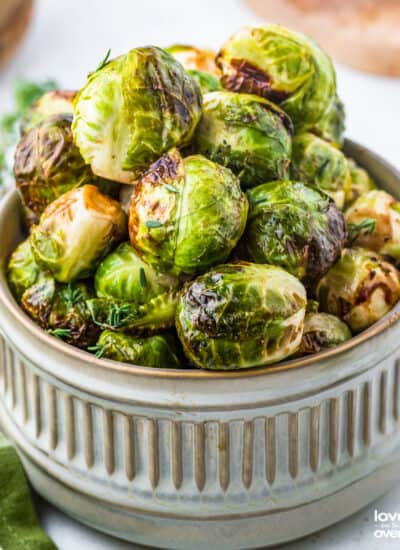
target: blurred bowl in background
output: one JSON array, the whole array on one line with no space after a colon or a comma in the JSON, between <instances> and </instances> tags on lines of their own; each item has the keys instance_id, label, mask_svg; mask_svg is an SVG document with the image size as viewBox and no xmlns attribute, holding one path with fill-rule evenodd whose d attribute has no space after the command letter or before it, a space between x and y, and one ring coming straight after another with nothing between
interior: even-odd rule
<instances>
[{"instance_id":1,"label":"blurred bowl in background","mask_svg":"<svg viewBox=\"0 0 400 550\"><path fill-rule=\"evenodd\" d=\"M350 0L346 2L342 0L246 0L247 5L259 15L274 23L278 23L311 35L333 58L342 63L363 71L393 76L400 76L400 2L396 0Z\"/></svg>"},{"instance_id":2,"label":"blurred bowl in background","mask_svg":"<svg viewBox=\"0 0 400 550\"><path fill-rule=\"evenodd\" d=\"M33 0L0 0L0 66L3 66L11 58L26 32L29 26L31 20L33 9Z\"/></svg>"}]
</instances>

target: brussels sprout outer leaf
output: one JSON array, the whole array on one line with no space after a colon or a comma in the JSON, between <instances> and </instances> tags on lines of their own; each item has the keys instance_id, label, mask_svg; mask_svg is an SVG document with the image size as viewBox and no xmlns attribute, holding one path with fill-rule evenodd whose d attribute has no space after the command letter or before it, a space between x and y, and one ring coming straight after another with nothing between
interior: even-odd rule
<instances>
[{"instance_id":1,"label":"brussels sprout outer leaf","mask_svg":"<svg viewBox=\"0 0 400 550\"><path fill-rule=\"evenodd\" d=\"M151 367L166 368L181 368L178 352L176 345L172 337L163 334L151 336L146 338L139 338L126 334L117 333L109 330L104 330L101 334L96 347L101 357L133 364Z\"/></svg>"},{"instance_id":2,"label":"brussels sprout outer leaf","mask_svg":"<svg viewBox=\"0 0 400 550\"><path fill-rule=\"evenodd\" d=\"M101 194L95 186L86 185L80 188L70 191L49 205L42 215L39 225L33 228L30 239L34 256L39 265L50 271L58 282L67 282L88 277L94 273L98 263L114 244L122 240L126 232L126 217L118 203L110 198Z\"/></svg>"},{"instance_id":3,"label":"brussels sprout outer leaf","mask_svg":"<svg viewBox=\"0 0 400 550\"><path fill-rule=\"evenodd\" d=\"M313 354L325 349L332 348L350 339L352 335L347 325L336 316L325 313L319 313L314 312L306 314L304 325L304 329L301 343L295 355Z\"/></svg>"},{"instance_id":4,"label":"brussels sprout outer leaf","mask_svg":"<svg viewBox=\"0 0 400 550\"><path fill-rule=\"evenodd\" d=\"M399 273L396 268L384 260L376 253L360 248L344 250L339 261L331 268L318 284L316 295L320 303L321 310L336 315L346 322L355 333L367 328L386 314L400 298L400 288Z\"/></svg>"},{"instance_id":5,"label":"brussels sprout outer leaf","mask_svg":"<svg viewBox=\"0 0 400 550\"><path fill-rule=\"evenodd\" d=\"M58 90L53 90L47 92L37 99L23 115L20 122L20 131L22 136L35 126L43 122L47 118L54 115L65 114L73 115L73 101L76 94L76 91Z\"/></svg>"},{"instance_id":6,"label":"brussels sprout outer leaf","mask_svg":"<svg viewBox=\"0 0 400 550\"><path fill-rule=\"evenodd\" d=\"M220 266L190 282L183 289L177 310L176 327L186 355L191 362L197 366L210 369L235 369L265 365L281 360L294 352L300 343L306 306L306 296L305 289L299 281L280 267L243 263L227 264Z\"/></svg>"},{"instance_id":7,"label":"brussels sprout outer leaf","mask_svg":"<svg viewBox=\"0 0 400 550\"><path fill-rule=\"evenodd\" d=\"M8 282L15 297L18 301L21 299L23 293L31 286L36 283L40 275L41 271L33 256L29 239L25 239L14 251L9 260L7 272Z\"/></svg>"},{"instance_id":8,"label":"brussels sprout outer leaf","mask_svg":"<svg viewBox=\"0 0 400 550\"><path fill-rule=\"evenodd\" d=\"M240 178L242 184L247 187L253 187L268 180L285 178L288 174L288 170L291 154L291 138L293 127L290 119L284 112L272 103L262 98L248 94L238 94L225 91L207 94L204 98L203 116L196 131L195 142L199 152L218 163L228 167Z\"/></svg>"}]
</instances>

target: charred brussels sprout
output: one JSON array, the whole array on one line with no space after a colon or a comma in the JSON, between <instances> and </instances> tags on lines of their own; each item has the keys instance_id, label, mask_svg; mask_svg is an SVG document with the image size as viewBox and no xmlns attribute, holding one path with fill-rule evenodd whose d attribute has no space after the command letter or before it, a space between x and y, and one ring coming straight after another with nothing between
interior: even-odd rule
<instances>
[{"instance_id":1,"label":"charred brussels sprout","mask_svg":"<svg viewBox=\"0 0 400 550\"><path fill-rule=\"evenodd\" d=\"M399 274L395 267L373 252L360 248L344 250L340 259L328 272L317 286L317 297L320 302L320 306L323 311L336 315L346 322L354 332L358 332L368 327L385 315L400 298L400 289Z\"/></svg>"},{"instance_id":2,"label":"charred brussels sprout","mask_svg":"<svg viewBox=\"0 0 400 550\"><path fill-rule=\"evenodd\" d=\"M11 256L8 264L7 275L8 281L13 294L18 301L20 300L23 294L28 288L36 283L41 274L41 270L37 264L33 255L29 239L26 239L16 248Z\"/></svg>"},{"instance_id":3,"label":"charred brussels sprout","mask_svg":"<svg viewBox=\"0 0 400 550\"><path fill-rule=\"evenodd\" d=\"M216 62L222 73L221 81L223 86L231 91L256 94L279 104L290 116L297 130L311 127L322 118L329 106L336 92L336 81L334 69L330 58L308 37L300 33L293 32L273 23L256 28L245 28L233 35L218 54Z\"/></svg>"},{"instance_id":4,"label":"charred brussels sprout","mask_svg":"<svg viewBox=\"0 0 400 550\"><path fill-rule=\"evenodd\" d=\"M291 154L291 138L293 130L289 117L280 109L269 101L254 95L246 94L237 94L230 92L217 92L208 94L204 98L204 105L203 116L196 132L195 140L199 152L216 162L229 167L240 179L242 184L247 187L252 187L269 180L278 179L284 179L288 174L288 170Z\"/></svg>"},{"instance_id":5,"label":"charred brussels sprout","mask_svg":"<svg viewBox=\"0 0 400 550\"><path fill-rule=\"evenodd\" d=\"M262 366L284 359L294 353L301 341L306 304L306 293L302 284L294 277L279 267L246 263L222 265L186 284L182 292L177 310L176 324L179 336L186 355L191 362L198 367L212 369L235 369Z\"/></svg>"},{"instance_id":6,"label":"charred brussels sprout","mask_svg":"<svg viewBox=\"0 0 400 550\"><path fill-rule=\"evenodd\" d=\"M136 186L132 199L129 219L130 241L145 261L160 271L177 275L192 275L204 271L211 266L226 260L242 234L245 227L248 205L246 197L240 188L240 182L230 170L211 161L200 155L194 155L183 159L177 150L173 150L153 164Z\"/></svg>"},{"instance_id":7,"label":"charred brussels sprout","mask_svg":"<svg viewBox=\"0 0 400 550\"><path fill-rule=\"evenodd\" d=\"M115 330L129 330L138 332L159 330L173 326L177 299L177 290L180 282L177 278L156 272L151 266L142 261L129 243L123 243L101 263L95 274L95 288L98 299L91 300L88 304L95 322L104 328L111 328Z\"/></svg>"},{"instance_id":8,"label":"charred brussels sprout","mask_svg":"<svg viewBox=\"0 0 400 550\"><path fill-rule=\"evenodd\" d=\"M98 263L114 244L122 240L126 233L126 217L118 203L100 192L95 186L86 185L63 195L48 206L42 215L39 224L33 228L30 239L33 253L36 260L41 267L49 270L58 282L67 282L88 277L94 273Z\"/></svg>"},{"instance_id":9,"label":"charred brussels sprout","mask_svg":"<svg viewBox=\"0 0 400 550\"><path fill-rule=\"evenodd\" d=\"M400 261L400 203L395 200L390 194L382 190L373 190L364 195L360 196L355 202L347 211L345 215L348 228L349 240L352 245L361 246L379 253L383 255L393 257L396 261Z\"/></svg>"},{"instance_id":10,"label":"charred brussels sprout","mask_svg":"<svg viewBox=\"0 0 400 550\"><path fill-rule=\"evenodd\" d=\"M27 289L22 296L22 306L32 319L51 334L77 347L86 348L96 342L100 330L93 322L89 311L86 305L86 300L93 296L91 289L84 283L60 284L56 283L54 279L48 275L47 277L42 277L38 282Z\"/></svg>"},{"instance_id":11,"label":"charred brussels sprout","mask_svg":"<svg viewBox=\"0 0 400 550\"><path fill-rule=\"evenodd\" d=\"M172 147L185 145L189 143L201 116L201 93L197 83L187 74L180 63L162 49L154 47L133 49L125 55L118 57L90 75L86 84L76 97L74 104L74 119L72 128L75 140L83 157L97 175L124 183L130 183L153 162Z\"/></svg>"},{"instance_id":12,"label":"charred brussels sprout","mask_svg":"<svg viewBox=\"0 0 400 550\"><path fill-rule=\"evenodd\" d=\"M292 172L294 178L316 187L324 191L333 198L339 209L343 208L345 201L349 198L351 191L351 177L347 159L341 151L331 144L310 133L296 135L293 141Z\"/></svg>"},{"instance_id":13,"label":"charred brussels sprout","mask_svg":"<svg viewBox=\"0 0 400 550\"><path fill-rule=\"evenodd\" d=\"M304 325L304 329L301 343L295 355L301 355L317 353L323 350L335 347L351 338L351 333L347 325L336 316L326 313L311 312L306 314Z\"/></svg>"},{"instance_id":14,"label":"charred brussels sprout","mask_svg":"<svg viewBox=\"0 0 400 550\"><path fill-rule=\"evenodd\" d=\"M177 44L166 48L166 51L181 63L191 77L197 81L203 93L220 90L222 87L219 78L220 73L215 63L215 53L206 49L200 49L194 46Z\"/></svg>"},{"instance_id":15,"label":"charred brussels sprout","mask_svg":"<svg viewBox=\"0 0 400 550\"><path fill-rule=\"evenodd\" d=\"M349 158L347 159L350 172L351 182L351 187L349 196L347 201L346 206L353 204L355 200L359 197L367 193L372 190L376 189L376 185L366 170L360 167L353 159Z\"/></svg>"},{"instance_id":16,"label":"charred brussels sprout","mask_svg":"<svg viewBox=\"0 0 400 550\"><path fill-rule=\"evenodd\" d=\"M336 94L332 100L323 116L314 126L311 131L323 139L331 142L340 148L344 143L345 120L345 113L344 104Z\"/></svg>"},{"instance_id":17,"label":"charred brussels sprout","mask_svg":"<svg viewBox=\"0 0 400 550\"><path fill-rule=\"evenodd\" d=\"M39 216L50 203L68 191L86 184L94 184L103 188L105 192L113 192L113 186L117 192L119 187L114 183L97 178L85 163L73 141L71 126L71 115L54 115L27 132L18 145L16 150L14 168L16 183L23 200L24 206L36 215Z\"/></svg>"},{"instance_id":18,"label":"charred brussels sprout","mask_svg":"<svg viewBox=\"0 0 400 550\"><path fill-rule=\"evenodd\" d=\"M53 115L64 114L68 114L72 115L73 111L73 102L76 92L74 91L52 90L44 94L26 111L21 119L20 126L20 130L22 135L38 124L42 122L47 118Z\"/></svg>"},{"instance_id":19,"label":"charred brussels sprout","mask_svg":"<svg viewBox=\"0 0 400 550\"><path fill-rule=\"evenodd\" d=\"M179 358L177 347L173 337L168 334L164 334L156 335L145 338L136 338L130 335L117 333L105 329L101 334L97 344L91 351L94 351L98 357L102 357L135 365L140 365L149 367L166 368L180 368L181 364Z\"/></svg>"},{"instance_id":20,"label":"charred brussels sprout","mask_svg":"<svg viewBox=\"0 0 400 550\"><path fill-rule=\"evenodd\" d=\"M242 242L252 260L258 263L268 263L281 266L294 275L303 280L305 285L312 288L319 279L337 260L344 245L346 233L344 219L331 199L316 189L310 188L298 182L286 181L277 181L261 185L248 192L250 207L247 227Z\"/></svg>"}]
</instances>

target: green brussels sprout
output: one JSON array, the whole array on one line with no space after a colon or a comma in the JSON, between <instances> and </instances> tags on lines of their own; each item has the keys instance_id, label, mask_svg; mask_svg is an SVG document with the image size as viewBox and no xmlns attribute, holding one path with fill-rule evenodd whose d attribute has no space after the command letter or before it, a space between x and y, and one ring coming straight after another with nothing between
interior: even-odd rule
<instances>
[{"instance_id":1,"label":"green brussels sprout","mask_svg":"<svg viewBox=\"0 0 400 550\"><path fill-rule=\"evenodd\" d=\"M86 348L96 342L100 331L99 327L93 323L89 310L86 305L86 301L93 296L92 290L84 283L59 284L48 274L26 290L22 296L21 305L34 321L51 334L62 339L68 343L81 348Z\"/></svg>"},{"instance_id":2,"label":"green brussels sprout","mask_svg":"<svg viewBox=\"0 0 400 550\"><path fill-rule=\"evenodd\" d=\"M186 72L180 63L162 49L154 47L132 49L134 50L107 63L90 75L87 82L76 98L74 104L74 118L72 128L75 140L86 163L90 164L94 173L100 176L124 183L131 183L158 158L172 147L188 145L201 116L201 93L198 85Z\"/></svg>"},{"instance_id":3,"label":"green brussels sprout","mask_svg":"<svg viewBox=\"0 0 400 550\"><path fill-rule=\"evenodd\" d=\"M112 182L106 181L96 177L85 163L73 141L71 127L72 115L65 114L51 116L27 132L17 146L14 165L14 172L18 189L27 212L39 216L50 203L69 190L80 187L85 184L99 185L106 193L114 191L118 193L118 185Z\"/></svg>"},{"instance_id":4,"label":"green brussels sprout","mask_svg":"<svg viewBox=\"0 0 400 550\"><path fill-rule=\"evenodd\" d=\"M106 330L101 333L97 345L90 351L95 351L97 356L132 364L160 368L181 368L178 351L174 340L172 336L168 334L163 334L155 335L145 338L137 338L132 335L117 333L110 330Z\"/></svg>"},{"instance_id":5,"label":"green brussels sprout","mask_svg":"<svg viewBox=\"0 0 400 550\"><path fill-rule=\"evenodd\" d=\"M347 325L336 316L326 313L311 312L306 314L302 339L296 355L314 354L323 350L335 347L340 344L350 339L352 335Z\"/></svg>"},{"instance_id":6,"label":"green brussels sprout","mask_svg":"<svg viewBox=\"0 0 400 550\"><path fill-rule=\"evenodd\" d=\"M351 192L351 176L347 160L343 153L333 145L322 139L310 133L305 133L294 136L293 143L292 168L292 174L294 178L305 183L316 187L324 191L333 198L339 209L342 209Z\"/></svg>"},{"instance_id":7,"label":"green brussels sprout","mask_svg":"<svg viewBox=\"0 0 400 550\"><path fill-rule=\"evenodd\" d=\"M7 274L8 282L12 292L16 299L19 301L26 290L37 282L41 274L41 270L37 264L33 255L29 239L27 239L20 244L19 244L12 254L8 263Z\"/></svg>"},{"instance_id":8,"label":"green brussels sprout","mask_svg":"<svg viewBox=\"0 0 400 550\"><path fill-rule=\"evenodd\" d=\"M219 71L215 63L215 53L210 50L204 49L200 49L194 46L186 45L176 44L164 49L181 63L191 77L198 83L203 94L210 92L221 90L222 88L219 78Z\"/></svg>"},{"instance_id":9,"label":"green brussels sprout","mask_svg":"<svg viewBox=\"0 0 400 550\"><path fill-rule=\"evenodd\" d=\"M367 193L372 190L376 189L376 185L366 170L359 166L353 159L349 158L347 160L350 172L351 182L351 187L349 196L346 202L345 206L349 206L354 203L357 198Z\"/></svg>"},{"instance_id":10,"label":"green brussels sprout","mask_svg":"<svg viewBox=\"0 0 400 550\"><path fill-rule=\"evenodd\" d=\"M247 226L242 242L251 260L260 263L268 263L281 266L289 272L301 279L306 286L311 289L319 279L338 259L345 242L346 230L343 216L329 197L316 189L308 187L299 182L285 181L277 181L264 184L248 191L250 207Z\"/></svg>"},{"instance_id":11,"label":"green brussels sprout","mask_svg":"<svg viewBox=\"0 0 400 550\"><path fill-rule=\"evenodd\" d=\"M137 254L129 243L122 243L117 249L106 257L97 269L95 276L95 287L97 298L88 302L88 306L96 323L104 328L111 328L115 330L134 330L138 332L148 332L173 326L177 299L177 290L179 286L179 280L175 277L156 272L152 267L144 262Z\"/></svg>"},{"instance_id":12,"label":"green brussels sprout","mask_svg":"<svg viewBox=\"0 0 400 550\"><path fill-rule=\"evenodd\" d=\"M331 59L308 37L274 24L269 24L255 28L245 28L233 35L223 47L217 56L216 63L222 73L221 81L223 86L231 91L256 94L279 104L290 116L297 130L310 128L322 118L329 106L336 92L336 78Z\"/></svg>"},{"instance_id":13,"label":"green brussels sprout","mask_svg":"<svg viewBox=\"0 0 400 550\"><path fill-rule=\"evenodd\" d=\"M346 212L345 217L348 228L349 240L351 244L369 249L379 253L382 255L389 256L398 261L400 260L400 203L394 199L392 195L382 190L373 190L364 195L360 196Z\"/></svg>"},{"instance_id":14,"label":"green brussels sprout","mask_svg":"<svg viewBox=\"0 0 400 550\"><path fill-rule=\"evenodd\" d=\"M87 301L87 306L95 323L103 329L111 329L115 331L129 332L141 334L157 332L163 329L171 328L174 324L178 295L177 291L170 291L156 296L143 304L107 298L95 298Z\"/></svg>"},{"instance_id":15,"label":"green brussels sprout","mask_svg":"<svg viewBox=\"0 0 400 550\"><path fill-rule=\"evenodd\" d=\"M76 93L75 91L51 90L42 95L39 99L35 101L31 107L26 110L20 121L20 131L22 135L47 118L53 115L64 114L68 114L72 115L73 111L73 103Z\"/></svg>"},{"instance_id":16,"label":"green brussels sprout","mask_svg":"<svg viewBox=\"0 0 400 550\"><path fill-rule=\"evenodd\" d=\"M400 288L399 273L395 267L381 258L378 254L361 248L343 250L340 260L336 263L320 281L316 291L317 298L323 311L336 315L349 325L353 332L360 332L377 321L387 313L400 298Z\"/></svg>"},{"instance_id":17,"label":"green brussels sprout","mask_svg":"<svg viewBox=\"0 0 400 550\"><path fill-rule=\"evenodd\" d=\"M311 131L323 139L332 143L338 147L342 147L344 142L345 120L345 113L344 104L336 94L332 99L326 111L323 116L313 127Z\"/></svg>"},{"instance_id":18,"label":"green brussels sprout","mask_svg":"<svg viewBox=\"0 0 400 550\"><path fill-rule=\"evenodd\" d=\"M33 228L30 239L33 253L36 261L41 267L49 270L58 282L67 282L88 277L94 273L99 262L115 244L122 240L126 234L126 216L117 202L100 192L97 187L90 185L85 186L69 191L50 204L42 214L39 225Z\"/></svg>"},{"instance_id":19,"label":"green brussels sprout","mask_svg":"<svg viewBox=\"0 0 400 550\"><path fill-rule=\"evenodd\" d=\"M240 179L243 186L252 187L269 180L278 179L283 179L288 176L288 169L290 161L293 128L289 117L279 108L267 100L254 95L235 93L224 91L206 94L203 103L203 116L195 134L195 140L198 151L212 160L230 168Z\"/></svg>"},{"instance_id":20,"label":"green brussels sprout","mask_svg":"<svg viewBox=\"0 0 400 550\"><path fill-rule=\"evenodd\" d=\"M222 265L186 284L181 294L177 309L176 326L186 357L196 366L209 369L235 369L262 366L282 360L294 353L301 341L307 299L304 287L297 279L279 267L267 265L260 265L242 262Z\"/></svg>"},{"instance_id":21,"label":"green brussels sprout","mask_svg":"<svg viewBox=\"0 0 400 550\"><path fill-rule=\"evenodd\" d=\"M241 190L239 181L230 170L211 161L200 155L194 155L183 159L177 150L172 150L152 165L135 187L132 199L129 220L130 242L146 262L162 272L177 275L192 275L207 270L210 266L225 261L243 233L246 221L248 205L245 194Z\"/></svg>"}]
</instances>

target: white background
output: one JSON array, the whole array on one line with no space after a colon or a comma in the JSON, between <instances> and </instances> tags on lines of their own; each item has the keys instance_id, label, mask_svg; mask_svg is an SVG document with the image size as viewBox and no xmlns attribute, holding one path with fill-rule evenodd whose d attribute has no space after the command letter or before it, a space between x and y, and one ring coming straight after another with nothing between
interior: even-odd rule
<instances>
[{"instance_id":1,"label":"white background","mask_svg":"<svg viewBox=\"0 0 400 550\"><path fill-rule=\"evenodd\" d=\"M226 38L243 25L255 23L259 20L238 0L38 0L32 28L14 60L0 76L0 111L5 111L10 107L12 82L18 77L37 79L54 78L65 88L76 89L83 83L88 72L96 67L110 47L114 56L137 46L153 44L163 46L176 42L192 43L217 49ZM400 168L400 79L392 79L364 74L339 66L337 70L339 92L347 107L347 135L378 152ZM385 541L374 539L373 510L400 512L400 487L396 487L388 496L339 525L288 547L292 550L307 550L311 548L350 550L358 547L364 550L378 550L399 548L400 540ZM43 524L61 550L72 550L78 548L85 550L120 550L135 547L98 534L79 525L38 499L38 506Z\"/></svg>"}]
</instances>

